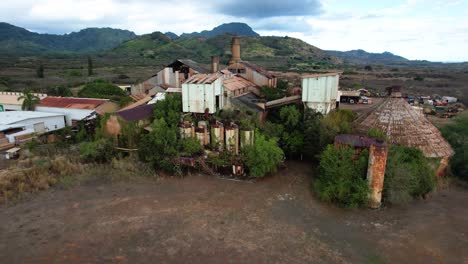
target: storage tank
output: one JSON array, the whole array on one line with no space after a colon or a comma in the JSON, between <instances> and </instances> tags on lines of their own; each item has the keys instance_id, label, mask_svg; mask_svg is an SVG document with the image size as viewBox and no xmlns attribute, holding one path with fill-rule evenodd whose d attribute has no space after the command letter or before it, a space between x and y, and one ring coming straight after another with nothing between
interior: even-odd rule
<instances>
[{"instance_id":1,"label":"storage tank","mask_svg":"<svg viewBox=\"0 0 468 264\"><path fill-rule=\"evenodd\" d=\"M215 147L216 148L221 151L222 150L224 149L224 128L222 124L217 122L211 125L210 137L211 135L211 143L213 147L213 151Z\"/></svg>"},{"instance_id":2,"label":"storage tank","mask_svg":"<svg viewBox=\"0 0 468 264\"><path fill-rule=\"evenodd\" d=\"M338 97L339 79L339 73L325 73L321 74L315 74L303 76L302 83L302 100L305 106L323 114L328 114L332 110L336 108L336 101Z\"/></svg>"},{"instance_id":3,"label":"storage tank","mask_svg":"<svg viewBox=\"0 0 468 264\"><path fill-rule=\"evenodd\" d=\"M239 132L237 125L231 123L227 126L225 128L225 140L226 150L230 152L235 152L233 153L238 154L239 141L238 138L238 130Z\"/></svg>"},{"instance_id":4,"label":"storage tank","mask_svg":"<svg viewBox=\"0 0 468 264\"><path fill-rule=\"evenodd\" d=\"M189 138L194 137L194 126L189 122L185 122L179 125L179 131L181 138Z\"/></svg>"},{"instance_id":5,"label":"storage tank","mask_svg":"<svg viewBox=\"0 0 468 264\"><path fill-rule=\"evenodd\" d=\"M240 136L241 148L243 148L247 146L252 146L254 143L254 131L252 130L244 130L240 131Z\"/></svg>"}]
</instances>

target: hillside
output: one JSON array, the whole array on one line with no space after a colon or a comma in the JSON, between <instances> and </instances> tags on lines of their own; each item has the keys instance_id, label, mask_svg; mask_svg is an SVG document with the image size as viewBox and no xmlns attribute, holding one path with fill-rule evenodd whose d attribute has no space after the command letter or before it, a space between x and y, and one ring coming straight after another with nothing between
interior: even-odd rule
<instances>
[{"instance_id":1,"label":"hillside","mask_svg":"<svg viewBox=\"0 0 468 264\"><path fill-rule=\"evenodd\" d=\"M232 35L228 34L219 35L213 38L191 37L182 37L174 40L159 31L151 34L141 36L137 38L127 41L118 47L107 53L108 55L135 56L154 59L158 62L163 63L167 63L174 59L181 58L189 58L202 63L209 63L211 55L221 55L221 63L227 63L231 54L231 48L230 44ZM290 69L305 69L318 68L333 64L338 64L342 61L334 56L329 54L322 50L306 43L299 39L288 37L261 37L245 36L241 38L241 55L244 60L251 60L271 69L285 70Z\"/></svg>"},{"instance_id":2,"label":"hillside","mask_svg":"<svg viewBox=\"0 0 468 264\"><path fill-rule=\"evenodd\" d=\"M403 57L393 54L389 52L377 53L370 53L363 50L352 50L350 51L326 51L329 53L340 58L344 61L349 63L358 64L391 64L406 63L410 61Z\"/></svg>"},{"instance_id":3,"label":"hillside","mask_svg":"<svg viewBox=\"0 0 468 264\"><path fill-rule=\"evenodd\" d=\"M185 33L184 33L179 37L200 37L209 38L216 37L216 36L228 33L233 35L246 36L252 36L256 37L260 36L259 34L254 31L253 30L250 26L244 23L232 22L234 23L229 23L223 24L214 28L211 30L205 30L201 32Z\"/></svg>"},{"instance_id":4,"label":"hillside","mask_svg":"<svg viewBox=\"0 0 468 264\"><path fill-rule=\"evenodd\" d=\"M98 52L108 50L113 48L125 41L137 36L131 31L117 29L105 28L90 28L64 35L42 34L31 32L23 28L14 26L7 23L0 23L0 54L15 55L35 55L47 53L76 53Z\"/></svg>"}]
</instances>

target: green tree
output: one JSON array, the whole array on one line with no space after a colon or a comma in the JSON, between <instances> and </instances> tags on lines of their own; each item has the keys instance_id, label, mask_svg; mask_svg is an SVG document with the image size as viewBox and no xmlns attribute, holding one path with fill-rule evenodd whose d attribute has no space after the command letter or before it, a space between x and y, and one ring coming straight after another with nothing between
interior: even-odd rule
<instances>
[{"instance_id":1,"label":"green tree","mask_svg":"<svg viewBox=\"0 0 468 264\"><path fill-rule=\"evenodd\" d=\"M40 98L33 93L32 91L28 90L24 92L23 95L19 96L17 100L19 100L17 101L23 100L22 106L22 110L25 111L33 111L35 110L35 106L40 103Z\"/></svg>"},{"instance_id":2,"label":"green tree","mask_svg":"<svg viewBox=\"0 0 468 264\"><path fill-rule=\"evenodd\" d=\"M254 146L245 147L244 151L245 159L245 164L248 170L250 175L254 177L263 177L268 174L276 171L277 168L284 156L283 151L278 146L274 139L266 139L264 135L260 134L257 130L256 134Z\"/></svg>"},{"instance_id":3,"label":"green tree","mask_svg":"<svg viewBox=\"0 0 468 264\"><path fill-rule=\"evenodd\" d=\"M158 101L155 105L155 109L154 113L156 118L164 118L168 125L172 127L177 127L180 122L180 117L182 113L182 99L180 95L174 94L167 94L164 100Z\"/></svg>"},{"instance_id":4,"label":"green tree","mask_svg":"<svg viewBox=\"0 0 468 264\"><path fill-rule=\"evenodd\" d=\"M61 86L56 87L55 91L54 91L57 96L68 97L73 95L70 89L70 88L61 85Z\"/></svg>"},{"instance_id":5,"label":"green tree","mask_svg":"<svg viewBox=\"0 0 468 264\"><path fill-rule=\"evenodd\" d=\"M185 138L179 140L180 149L180 153L184 156L194 156L203 153L203 148L200 142L197 138Z\"/></svg>"},{"instance_id":6,"label":"green tree","mask_svg":"<svg viewBox=\"0 0 468 264\"><path fill-rule=\"evenodd\" d=\"M344 207L357 207L367 205L369 189L366 178L368 158L368 151L364 151L356 158L355 149L348 147L336 147L332 145L328 145L320 157L319 176L314 183L315 189L320 199L327 202L331 202Z\"/></svg>"},{"instance_id":7,"label":"green tree","mask_svg":"<svg viewBox=\"0 0 468 264\"><path fill-rule=\"evenodd\" d=\"M93 74L93 62L91 56L88 56L87 63L88 61L88 76L92 76Z\"/></svg>"},{"instance_id":8,"label":"green tree","mask_svg":"<svg viewBox=\"0 0 468 264\"><path fill-rule=\"evenodd\" d=\"M428 161L420 150L403 146L391 146L388 155L385 175L383 196L385 201L394 204L405 204L417 197L423 197L434 189L435 185L435 174L429 165Z\"/></svg>"},{"instance_id":9,"label":"green tree","mask_svg":"<svg viewBox=\"0 0 468 264\"><path fill-rule=\"evenodd\" d=\"M151 126L152 130L151 132L142 136L139 147L139 153L140 159L151 164L156 169L162 169L168 172L173 173L175 170L175 166L172 160L179 155L177 147L177 135L178 131L176 126L169 126L164 118L157 118Z\"/></svg>"},{"instance_id":10,"label":"green tree","mask_svg":"<svg viewBox=\"0 0 468 264\"><path fill-rule=\"evenodd\" d=\"M42 63L38 66L38 67L36 71L36 74L37 78L44 78L44 67Z\"/></svg>"},{"instance_id":11,"label":"green tree","mask_svg":"<svg viewBox=\"0 0 468 264\"><path fill-rule=\"evenodd\" d=\"M323 117L321 113L310 109L306 109L304 115L304 128L303 132L304 138L304 147L303 151L306 158L312 159L314 160L319 158L319 155L322 151L324 146L320 145L321 120Z\"/></svg>"},{"instance_id":12,"label":"green tree","mask_svg":"<svg viewBox=\"0 0 468 264\"><path fill-rule=\"evenodd\" d=\"M468 182L468 120L468 116L454 118L455 123L442 127L441 131L443 135L451 145L455 152L455 155L451 158L450 163L450 167L453 174L458 177Z\"/></svg>"}]
</instances>

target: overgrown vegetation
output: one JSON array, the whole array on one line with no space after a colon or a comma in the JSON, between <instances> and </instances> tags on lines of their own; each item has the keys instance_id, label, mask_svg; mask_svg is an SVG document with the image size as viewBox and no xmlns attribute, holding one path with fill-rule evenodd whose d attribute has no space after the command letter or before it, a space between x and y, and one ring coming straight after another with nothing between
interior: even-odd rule
<instances>
[{"instance_id":1,"label":"overgrown vegetation","mask_svg":"<svg viewBox=\"0 0 468 264\"><path fill-rule=\"evenodd\" d=\"M418 149L401 146L391 146L389 150L386 169L384 184L383 198L385 202L393 204L405 204L409 202L414 198L423 197L435 188L435 174L429 165L428 161Z\"/></svg>"},{"instance_id":2,"label":"overgrown vegetation","mask_svg":"<svg viewBox=\"0 0 468 264\"><path fill-rule=\"evenodd\" d=\"M110 99L119 102L122 106L129 102L129 98L123 90L116 86L110 83L103 80L95 80L95 81L87 84L79 91L78 96L85 98L97 98Z\"/></svg>"},{"instance_id":3,"label":"overgrown vegetation","mask_svg":"<svg viewBox=\"0 0 468 264\"><path fill-rule=\"evenodd\" d=\"M246 166L249 171L250 176L257 177L263 177L268 174L276 171L277 168L284 156L283 152L278 146L274 139L268 139L264 136L257 132L256 134L255 141L253 146L249 146L244 149L245 158L245 162Z\"/></svg>"},{"instance_id":4,"label":"overgrown vegetation","mask_svg":"<svg viewBox=\"0 0 468 264\"><path fill-rule=\"evenodd\" d=\"M366 206L368 199L368 194L369 190L366 178L368 159L368 151L363 151L357 155L353 148L344 146L340 147L336 147L332 145L328 145L320 157L319 173L319 177L315 180L314 185L316 191L319 198L327 202L331 202L340 206L347 207L355 207Z\"/></svg>"},{"instance_id":5,"label":"overgrown vegetation","mask_svg":"<svg viewBox=\"0 0 468 264\"><path fill-rule=\"evenodd\" d=\"M451 145L455 152L455 155L452 157L450 165L451 171L454 175L468 182L468 116L462 116L455 119L455 123L450 125L444 126L441 130L443 135Z\"/></svg>"}]
</instances>

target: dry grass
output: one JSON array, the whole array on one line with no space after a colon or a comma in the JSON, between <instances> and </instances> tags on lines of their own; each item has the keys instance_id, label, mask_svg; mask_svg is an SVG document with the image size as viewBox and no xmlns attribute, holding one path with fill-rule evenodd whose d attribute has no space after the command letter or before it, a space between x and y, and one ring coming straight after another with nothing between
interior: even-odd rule
<instances>
[{"instance_id":1,"label":"dry grass","mask_svg":"<svg viewBox=\"0 0 468 264\"><path fill-rule=\"evenodd\" d=\"M59 156L51 159L44 159L34 158L18 161L17 165L8 169L0 171L0 194L2 198L0 200L5 202L26 192L33 192L47 189L51 186L57 183L60 178L66 176L70 176L84 173L85 169L85 165L74 162L63 156Z\"/></svg>"}]
</instances>

